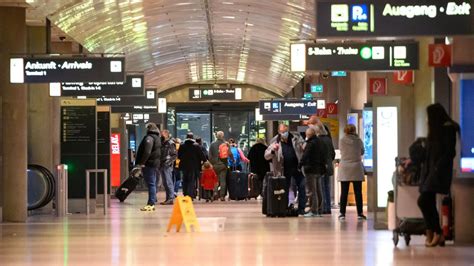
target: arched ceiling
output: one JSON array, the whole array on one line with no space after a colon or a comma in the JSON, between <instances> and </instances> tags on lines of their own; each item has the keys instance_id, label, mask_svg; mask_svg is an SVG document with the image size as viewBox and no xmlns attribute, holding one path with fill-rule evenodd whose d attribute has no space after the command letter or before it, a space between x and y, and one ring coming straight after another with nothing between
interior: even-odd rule
<instances>
[{"instance_id":1,"label":"arched ceiling","mask_svg":"<svg viewBox=\"0 0 474 266\"><path fill-rule=\"evenodd\" d=\"M32 0L33 12L48 17L55 25L90 51L96 53L125 53L127 58L127 70L132 71L145 71L147 85L154 85L161 91L184 84L205 82L240 83L251 84L283 94L289 91L301 78L301 74L291 73L289 47L293 40L315 39L314 0L131 0L127 1L105 0Z\"/></svg>"}]
</instances>

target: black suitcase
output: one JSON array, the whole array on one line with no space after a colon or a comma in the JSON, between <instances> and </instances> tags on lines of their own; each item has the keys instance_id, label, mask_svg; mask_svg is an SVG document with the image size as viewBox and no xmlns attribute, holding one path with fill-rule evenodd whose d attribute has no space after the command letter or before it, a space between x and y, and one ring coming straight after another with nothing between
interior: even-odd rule
<instances>
[{"instance_id":1,"label":"black suitcase","mask_svg":"<svg viewBox=\"0 0 474 266\"><path fill-rule=\"evenodd\" d=\"M118 188L115 193L115 197L121 202L124 202L127 197L128 197L130 193L134 191L139 182L141 177L142 177L142 173L141 168L134 168L130 173L130 175Z\"/></svg>"},{"instance_id":2,"label":"black suitcase","mask_svg":"<svg viewBox=\"0 0 474 266\"><path fill-rule=\"evenodd\" d=\"M229 193L229 198L232 200L243 200L247 199L248 195L248 174L243 172L237 171L233 171L231 172L230 172L227 184L228 189Z\"/></svg>"},{"instance_id":3,"label":"black suitcase","mask_svg":"<svg viewBox=\"0 0 474 266\"><path fill-rule=\"evenodd\" d=\"M286 190L286 178L282 176L267 176L267 191L266 195L267 199L266 206L267 204L267 211L266 215L272 217L286 217L288 210L288 194Z\"/></svg>"},{"instance_id":4,"label":"black suitcase","mask_svg":"<svg viewBox=\"0 0 474 266\"><path fill-rule=\"evenodd\" d=\"M257 174L251 173L248 176L248 198L254 198L256 199L260 194L262 190L262 188L260 180Z\"/></svg>"}]
</instances>

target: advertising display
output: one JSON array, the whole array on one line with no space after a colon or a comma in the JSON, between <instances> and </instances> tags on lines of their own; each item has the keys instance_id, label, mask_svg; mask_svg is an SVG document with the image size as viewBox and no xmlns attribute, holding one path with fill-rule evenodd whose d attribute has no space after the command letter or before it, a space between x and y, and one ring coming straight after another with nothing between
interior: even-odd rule
<instances>
[{"instance_id":1,"label":"advertising display","mask_svg":"<svg viewBox=\"0 0 474 266\"><path fill-rule=\"evenodd\" d=\"M361 37L406 36L436 36L469 35L474 34L474 19L471 1L453 0L393 0L335 1L324 0L316 2L316 26L318 38L341 37L348 38ZM394 25L404 25L399 27Z\"/></svg>"},{"instance_id":2,"label":"advertising display","mask_svg":"<svg viewBox=\"0 0 474 266\"><path fill-rule=\"evenodd\" d=\"M110 164L111 156L110 151L111 147L110 138L110 126L111 122L110 117L110 106L96 106L97 114L97 165L98 169L106 169L110 174ZM98 194L102 194L104 190L103 187L103 182L97 182L97 191L102 192ZM110 180L111 176L109 174L107 178L107 183L110 184ZM110 185L107 190L110 194ZM97 174L92 174L93 177Z\"/></svg>"},{"instance_id":3,"label":"advertising display","mask_svg":"<svg viewBox=\"0 0 474 266\"><path fill-rule=\"evenodd\" d=\"M212 100L242 100L242 88L189 88L189 101Z\"/></svg>"},{"instance_id":4,"label":"advertising display","mask_svg":"<svg viewBox=\"0 0 474 266\"><path fill-rule=\"evenodd\" d=\"M377 118L376 122L377 154L377 207L383 208L387 206L388 191L393 190L392 178L395 170L395 159L398 155L398 112L397 107L389 106L387 107L377 107L376 110Z\"/></svg>"},{"instance_id":5,"label":"advertising display","mask_svg":"<svg viewBox=\"0 0 474 266\"><path fill-rule=\"evenodd\" d=\"M10 83L40 83L63 82L125 82L125 57L83 57L83 55L80 57L36 57L10 58Z\"/></svg>"},{"instance_id":6,"label":"advertising display","mask_svg":"<svg viewBox=\"0 0 474 266\"><path fill-rule=\"evenodd\" d=\"M282 100L275 99L273 100L263 100L259 101L260 114L264 115L273 114L296 115L312 115L317 112L318 100Z\"/></svg>"},{"instance_id":7,"label":"advertising display","mask_svg":"<svg viewBox=\"0 0 474 266\"><path fill-rule=\"evenodd\" d=\"M104 96L113 96L140 95L144 95L144 75L126 75L126 81L110 82L70 82L60 83L61 93L59 96L85 96L89 97L93 96L97 97ZM50 87L59 86L54 83L50 83Z\"/></svg>"},{"instance_id":8,"label":"advertising display","mask_svg":"<svg viewBox=\"0 0 474 266\"><path fill-rule=\"evenodd\" d=\"M461 143L461 171L464 173L470 173L474 174L474 103L474 79L463 79L460 83L460 118L461 134L462 138Z\"/></svg>"},{"instance_id":9,"label":"advertising display","mask_svg":"<svg viewBox=\"0 0 474 266\"><path fill-rule=\"evenodd\" d=\"M291 55L294 60L298 59L305 62L305 71L330 71L336 69L341 69L347 71L380 71L411 70L418 69L419 65L419 51L418 42L406 41L396 41L392 42L377 42L355 43L354 42L334 43L306 44L305 54Z\"/></svg>"},{"instance_id":10,"label":"advertising display","mask_svg":"<svg viewBox=\"0 0 474 266\"><path fill-rule=\"evenodd\" d=\"M365 154L364 152L363 163L366 170L366 171L371 172L373 168L373 113L372 109L366 108L362 111L363 127L361 134L364 146Z\"/></svg>"},{"instance_id":11,"label":"advertising display","mask_svg":"<svg viewBox=\"0 0 474 266\"><path fill-rule=\"evenodd\" d=\"M356 127L356 132L359 133L359 126L358 120L359 122L359 117L358 113L351 113L347 114L347 124L350 125L352 124L353 125Z\"/></svg>"},{"instance_id":12,"label":"advertising display","mask_svg":"<svg viewBox=\"0 0 474 266\"><path fill-rule=\"evenodd\" d=\"M120 150L120 134L116 133L112 134L111 133L110 140L111 145L110 148L111 159L110 163L111 181L111 185L112 187L116 187L120 186L120 177L121 179L120 172L121 161Z\"/></svg>"}]
</instances>

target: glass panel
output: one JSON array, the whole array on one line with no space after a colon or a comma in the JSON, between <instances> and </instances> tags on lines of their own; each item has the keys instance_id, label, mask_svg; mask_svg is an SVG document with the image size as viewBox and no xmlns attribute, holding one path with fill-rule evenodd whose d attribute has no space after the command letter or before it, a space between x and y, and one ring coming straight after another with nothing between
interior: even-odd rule
<instances>
[{"instance_id":1,"label":"glass panel","mask_svg":"<svg viewBox=\"0 0 474 266\"><path fill-rule=\"evenodd\" d=\"M232 111L230 112L213 112L213 132L219 131L223 131L226 139L233 138L246 155L249 148L249 112L242 112ZM215 137L213 134L213 140Z\"/></svg>"},{"instance_id":2,"label":"glass panel","mask_svg":"<svg viewBox=\"0 0 474 266\"><path fill-rule=\"evenodd\" d=\"M195 138L200 137L202 138L204 147L208 148L210 144L211 139L210 126L210 113L177 113L176 127L177 131L176 133L177 137L184 141L188 132L192 132Z\"/></svg>"},{"instance_id":3,"label":"glass panel","mask_svg":"<svg viewBox=\"0 0 474 266\"><path fill-rule=\"evenodd\" d=\"M167 113L167 128L169 131L172 137L175 137L176 135L176 112L175 108L168 108Z\"/></svg>"}]
</instances>

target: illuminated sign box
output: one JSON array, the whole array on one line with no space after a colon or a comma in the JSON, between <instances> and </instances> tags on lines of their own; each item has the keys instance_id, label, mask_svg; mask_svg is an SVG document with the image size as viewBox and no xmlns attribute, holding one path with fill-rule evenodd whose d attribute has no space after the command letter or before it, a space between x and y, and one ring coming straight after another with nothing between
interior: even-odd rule
<instances>
[{"instance_id":1,"label":"illuminated sign box","mask_svg":"<svg viewBox=\"0 0 474 266\"><path fill-rule=\"evenodd\" d=\"M33 57L26 57L22 58L10 58L10 79L11 83L40 83L63 82L121 82L125 81L125 57Z\"/></svg>"},{"instance_id":2,"label":"illuminated sign box","mask_svg":"<svg viewBox=\"0 0 474 266\"><path fill-rule=\"evenodd\" d=\"M210 100L242 100L242 88L190 88L189 91L189 101Z\"/></svg>"},{"instance_id":3,"label":"illuminated sign box","mask_svg":"<svg viewBox=\"0 0 474 266\"><path fill-rule=\"evenodd\" d=\"M307 120L309 119L309 115L304 115L286 114L267 114L265 115L261 115L262 117L262 121L270 121L289 120Z\"/></svg>"},{"instance_id":4,"label":"illuminated sign box","mask_svg":"<svg viewBox=\"0 0 474 266\"><path fill-rule=\"evenodd\" d=\"M323 84L311 84L310 87L312 93L322 93L323 91Z\"/></svg>"},{"instance_id":5,"label":"illuminated sign box","mask_svg":"<svg viewBox=\"0 0 474 266\"><path fill-rule=\"evenodd\" d=\"M311 115L316 114L318 104L317 100L264 100L259 102L260 113L263 115L279 114L290 115Z\"/></svg>"},{"instance_id":6,"label":"illuminated sign box","mask_svg":"<svg viewBox=\"0 0 474 266\"><path fill-rule=\"evenodd\" d=\"M126 75L126 81L110 82L72 82L60 83L61 91L62 96L113 96L138 95L144 95L144 75ZM54 86L58 83L51 83L49 87Z\"/></svg>"},{"instance_id":7,"label":"illuminated sign box","mask_svg":"<svg viewBox=\"0 0 474 266\"><path fill-rule=\"evenodd\" d=\"M380 71L407 70L418 69L419 65L419 54L417 42L382 42L353 43L348 42L339 44L306 44L306 71L325 71L337 69L342 69L348 71Z\"/></svg>"},{"instance_id":8,"label":"illuminated sign box","mask_svg":"<svg viewBox=\"0 0 474 266\"><path fill-rule=\"evenodd\" d=\"M97 104L100 105L121 106L147 105L157 105L157 101L156 97L154 98L149 98L145 96L104 96L97 98ZM148 90L147 88L147 92L150 91L156 91L152 89Z\"/></svg>"},{"instance_id":9,"label":"illuminated sign box","mask_svg":"<svg viewBox=\"0 0 474 266\"><path fill-rule=\"evenodd\" d=\"M431 36L468 35L474 34L474 19L471 1L427 0L428 1L410 0L393 0L389 1L385 0L373 0L357 2L353 1L334 1L325 0L321 1L316 1L316 22L317 36L321 38L340 37L350 38L357 37L396 36Z\"/></svg>"},{"instance_id":10,"label":"illuminated sign box","mask_svg":"<svg viewBox=\"0 0 474 266\"><path fill-rule=\"evenodd\" d=\"M132 106L111 106L111 112L114 113L151 113L158 113L158 106L156 105L136 105Z\"/></svg>"},{"instance_id":11,"label":"illuminated sign box","mask_svg":"<svg viewBox=\"0 0 474 266\"><path fill-rule=\"evenodd\" d=\"M460 118L461 134L462 138L461 143L461 171L464 173L474 173L474 104L473 106L474 98L474 79L463 79L460 83L460 101Z\"/></svg>"}]
</instances>

